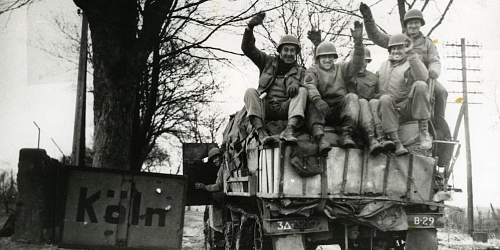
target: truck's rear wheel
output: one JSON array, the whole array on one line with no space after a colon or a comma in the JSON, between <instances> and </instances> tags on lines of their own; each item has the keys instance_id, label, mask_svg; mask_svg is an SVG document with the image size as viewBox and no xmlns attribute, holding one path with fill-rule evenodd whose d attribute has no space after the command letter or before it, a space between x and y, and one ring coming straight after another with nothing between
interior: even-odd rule
<instances>
[{"instance_id":1,"label":"truck's rear wheel","mask_svg":"<svg viewBox=\"0 0 500 250\"><path fill-rule=\"evenodd\" d=\"M438 250L437 234L437 230L433 228L429 228L427 229L408 229L406 237L406 245L405 250Z\"/></svg>"}]
</instances>

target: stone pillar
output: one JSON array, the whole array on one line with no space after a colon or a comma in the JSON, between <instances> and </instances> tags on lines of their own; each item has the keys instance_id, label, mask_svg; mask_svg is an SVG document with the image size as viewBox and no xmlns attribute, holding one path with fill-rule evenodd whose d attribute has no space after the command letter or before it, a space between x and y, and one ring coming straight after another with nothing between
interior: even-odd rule
<instances>
[{"instance_id":1,"label":"stone pillar","mask_svg":"<svg viewBox=\"0 0 500 250\"><path fill-rule=\"evenodd\" d=\"M62 208L64 188L60 186L62 178L60 173L61 167L59 162L48 157L44 149L20 149L17 179L18 189L18 194L16 206L15 231L12 239L16 241L30 243L45 243L54 242L58 233L57 231L62 220ZM57 219L56 215L61 217Z\"/></svg>"}]
</instances>

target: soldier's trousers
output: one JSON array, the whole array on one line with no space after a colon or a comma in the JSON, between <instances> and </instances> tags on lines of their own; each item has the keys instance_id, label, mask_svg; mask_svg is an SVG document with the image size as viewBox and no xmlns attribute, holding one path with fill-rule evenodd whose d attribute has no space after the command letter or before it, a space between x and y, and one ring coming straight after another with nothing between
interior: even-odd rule
<instances>
[{"instance_id":1,"label":"soldier's trousers","mask_svg":"<svg viewBox=\"0 0 500 250\"><path fill-rule=\"evenodd\" d=\"M250 88L245 91L244 101L247 112L247 116L255 116L260 118L264 120L286 120L292 117L297 116L304 118L304 112L306 107L307 97L307 92L306 88L300 87L298 93L295 97L284 100L277 100L270 96L266 96L263 101L259 98L259 94L257 90L253 88Z\"/></svg>"},{"instance_id":2,"label":"soldier's trousers","mask_svg":"<svg viewBox=\"0 0 500 250\"><path fill-rule=\"evenodd\" d=\"M444 87L439 81L435 80L434 91L434 113L433 122L437 134L436 137L440 139L451 139L451 133L448 125L445 118L445 111L447 102L448 92Z\"/></svg>"},{"instance_id":3,"label":"soldier's trousers","mask_svg":"<svg viewBox=\"0 0 500 250\"><path fill-rule=\"evenodd\" d=\"M350 93L346 95L335 99L331 101L325 100L329 105L328 113L324 116L311 102L307 106L307 117L306 117L309 128L313 128L315 125L319 125L340 126L344 132L351 132L353 128L357 123L359 119L359 109L358 98L356 94Z\"/></svg>"},{"instance_id":4,"label":"soldier's trousers","mask_svg":"<svg viewBox=\"0 0 500 250\"><path fill-rule=\"evenodd\" d=\"M362 129L368 134L374 131L375 126L380 125L381 125L381 121L378 110L379 110L380 101L377 99L372 99L369 101L363 98L359 99L360 112L359 119L359 124L361 128Z\"/></svg>"},{"instance_id":5,"label":"soldier's trousers","mask_svg":"<svg viewBox=\"0 0 500 250\"><path fill-rule=\"evenodd\" d=\"M407 99L396 103L396 102L392 96L385 94L380 97L380 105L379 112L383 128L385 133L397 132L400 122L415 120L423 120L430 119L430 102L429 100L427 83L420 81L416 81L413 85L409 95Z\"/></svg>"}]
</instances>

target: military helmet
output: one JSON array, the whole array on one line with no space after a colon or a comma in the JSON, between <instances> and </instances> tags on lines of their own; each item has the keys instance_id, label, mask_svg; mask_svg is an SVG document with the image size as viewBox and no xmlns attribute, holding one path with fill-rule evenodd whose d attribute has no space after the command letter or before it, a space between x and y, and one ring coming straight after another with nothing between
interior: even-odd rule
<instances>
[{"instance_id":1,"label":"military helmet","mask_svg":"<svg viewBox=\"0 0 500 250\"><path fill-rule=\"evenodd\" d=\"M369 49L365 47L364 50L364 56L365 60L370 60L370 61L372 60L371 55L371 53Z\"/></svg>"},{"instance_id":2,"label":"military helmet","mask_svg":"<svg viewBox=\"0 0 500 250\"><path fill-rule=\"evenodd\" d=\"M390 36L388 44L389 51L392 46L401 45L407 45L410 40L409 37L404 34L400 33L398 34L397 34Z\"/></svg>"},{"instance_id":3,"label":"military helmet","mask_svg":"<svg viewBox=\"0 0 500 250\"><path fill-rule=\"evenodd\" d=\"M285 35L280 39L277 50L280 52L282 46L288 44L297 46L297 47L300 52L300 43L298 39L295 36L291 35Z\"/></svg>"},{"instance_id":4,"label":"military helmet","mask_svg":"<svg viewBox=\"0 0 500 250\"><path fill-rule=\"evenodd\" d=\"M334 55L335 60L338 56L335 45L331 42L327 41L324 42L322 42L317 46L316 51L316 58L317 58L322 55Z\"/></svg>"},{"instance_id":5,"label":"military helmet","mask_svg":"<svg viewBox=\"0 0 500 250\"><path fill-rule=\"evenodd\" d=\"M404 16L404 21L403 21L406 26L407 21L413 19L419 19L421 22L423 27L424 24L425 26L425 21L423 17L423 15L421 11L417 9L410 9L412 10L408 10Z\"/></svg>"},{"instance_id":6,"label":"military helmet","mask_svg":"<svg viewBox=\"0 0 500 250\"><path fill-rule=\"evenodd\" d=\"M221 154L220 150L218 149L220 148L215 147L211 149L210 149L208 153L208 161L209 161L214 157Z\"/></svg>"}]
</instances>

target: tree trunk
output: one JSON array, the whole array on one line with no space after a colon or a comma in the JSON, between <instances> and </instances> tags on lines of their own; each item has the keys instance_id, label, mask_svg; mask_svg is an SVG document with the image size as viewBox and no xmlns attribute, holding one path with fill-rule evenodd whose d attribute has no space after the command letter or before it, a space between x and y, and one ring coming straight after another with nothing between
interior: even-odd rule
<instances>
[{"instance_id":1,"label":"tree trunk","mask_svg":"<svg viewBox=\"0 0 500 250\"><path fill-rule=\"evenodd\" d=\"M131 144L133 113L136 103L136 88L141 70L141 60L136 38L137 30L137 19L136 1L127 0L89 1L78 1L74 2L83 9L89 20L93 49L94 81L94 149L93 166L103 168L130 169Z\"/></svg>"},{"instance_id":2,"label":"tree trunk","mask_svg":"<svg viewBox=\"0 0 500 250\"><path fill-rule=\"evenodd\" d=\"M137 121L139 113L139 104L137 100L137 93L140 80L146 66L146 62L158 35L173 3L173 0L151 1L145 1L139 18L139 9L142 1L130 0L74 0L75 4L81 8L88 19L92 38L94 74L94 149L93 166L95 167L131 170L133 166L141 166L143 162L138 162L137 157L144 148L143 144L133 147L137 127L133 121Z\"/></svg>"}]
</instances>

